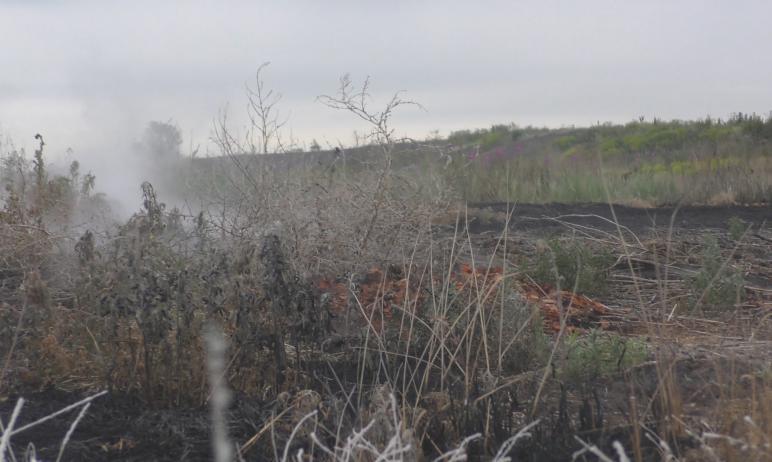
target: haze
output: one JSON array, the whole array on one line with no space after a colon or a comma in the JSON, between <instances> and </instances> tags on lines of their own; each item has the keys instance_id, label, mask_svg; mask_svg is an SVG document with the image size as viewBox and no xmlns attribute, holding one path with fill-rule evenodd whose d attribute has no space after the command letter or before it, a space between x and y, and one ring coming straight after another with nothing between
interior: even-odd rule
<instances>
[{"instance_id":1,"label":"haze","mask_svg":"<svg viewBox=\"0 0 772 462\"><path fill-rule=\"evenodd\" d=\"M51 156L60 156L70 147L80 157L105 160L127 155L126 149L150 120L174 121L184 134L186 148L199 145L201 153L217 154L208 140L214 117L227 106L235 126L244 122L244 87L260 64L270 60L265 82L284 95L280 108L289 119L288 128L301 143L351 143L356 121L348 115L336 113L314 101L317 95L334 92L340 75L350 73L355 82L371 75L376 99L402 89L427 110L407 109L393 120L400 133L422 138L435 129L441 132L511 122L546 126L583 125L606 121L623 122L642 116L666 118L724 117L736 111L766 114L772 109L772 31L770 2L681 1L641 2L429 2L425 1L167 2L41 1L0 2L0 131L21 147L32 148L34 132L44 133Z\"/></svg>"}]
</instances>

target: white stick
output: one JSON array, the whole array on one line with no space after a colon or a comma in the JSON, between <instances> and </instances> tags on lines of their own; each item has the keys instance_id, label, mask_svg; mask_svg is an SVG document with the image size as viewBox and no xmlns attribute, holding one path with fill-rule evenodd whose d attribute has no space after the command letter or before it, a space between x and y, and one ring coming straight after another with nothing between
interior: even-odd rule
<instances>
[{"instance_id":1,"label":"white stick","mask_svg":"<svg viewBox=\"0 0 772 462\"><path fill-rule=\"evenodd\" d=\"M66 434L60 446L60 448L56 462L60 462L67 444L69 441L75 429L80 421L84 416L91 404L89 401L81 410L81 411L71 425Z\"/></svg>"},{"instance_id":2,"label":"white stick","mask_svg":"<svg viewBox=\"0 0 772 462\"><path fill-rule=\"evenodd\" d=\"M77 402L62 409L49 415L37 420L18 429L12 432L10 435L13 436L60 415L78 407L106 394L108 391L103 391L101 392Z\"/></svg>"},{"instance_id":3,"label":"white stick","mask_svg":"<svg viewBox=\"0 0 772 462\"><path fill-rule=\"evenodd\" d=\"M16 404L13 412L10 418L8 425L6 429L3 433L0 439L0 462L5 462L5 452L7 448L10 441L10 438L13 434L13 428L24 403L24 399L20 397Z\"/></svg>"}]
</instances>

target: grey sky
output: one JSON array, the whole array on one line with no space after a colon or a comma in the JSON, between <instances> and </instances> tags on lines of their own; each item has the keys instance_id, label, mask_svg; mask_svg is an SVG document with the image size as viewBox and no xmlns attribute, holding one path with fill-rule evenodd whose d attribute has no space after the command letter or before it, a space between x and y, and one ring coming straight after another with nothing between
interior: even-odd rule
<instances>
[{"instance_id":1,"label":"grey sky","mask_svg":"<svg viewBox=\"0 0 772 462\"><path fill-rule=\"evenodd\" d=\"M422 138L434 129L473 128L501 122L554 126L630 120L640 115L679 118L725 116L734 111L766 113L772 109L772 1L578 1L574 2L456 1L187 1L0 1L0 131L21 146L31 146L33 133L43 132L54 155L72 146L76 153L116 152L138 137L148 120L175 120L188 142L201 143L204 151L214 116L227 104L236 126L244 120L244 85L263 61L272 61L265 77L268 84L285 95L281 105L296 139L351 143L351 131L360 127L351 116L335 113L315 102L316 95L334 92L339 75L349 72L357 82L370 74L376 98L401 89L428 110L406 109L393 120L400 133Z\"/></svg>"}]
</instances>

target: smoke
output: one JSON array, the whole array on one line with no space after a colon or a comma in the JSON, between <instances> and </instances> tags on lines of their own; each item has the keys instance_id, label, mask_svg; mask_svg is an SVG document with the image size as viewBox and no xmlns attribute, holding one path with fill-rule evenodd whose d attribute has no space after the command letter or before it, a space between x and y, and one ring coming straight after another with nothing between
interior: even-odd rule
<instances>
[{"instance_id":1,"label":"smoke","mask_svg":"<svg viewBox=\"0 0 772 462\"><path fill-rule=\"evenodd\" d=\"M141 184L146 181L150 182L160 194L159 199L170 207L180 204L184 200L175 181L180 179L178 164L186 161L179 149L183 141L181 134L177 150L169 149L165 152L160 152L157 146L153 147L147 138L149 124L142 125L124 120L114 120L114 124L105 124L104 120L92 122L96 128L78 142L78 149L65 148L63 152L61 143L49 142L46 136L46 154L49 172L55 175L67 175L70 164L74 161L79 162L81 175L91 173L96 176L95 193L103 195L116 219L123 220L140 210L142 202ZM177 129L172 124L168 126Z\"/></svg>"},{"instance_id":2,"label":"smoke","mask_svg":"<svg viewBox=\"0 0 772 462\"><path fill-rule=\"evenodd\" d=\"M372 74L376 99L402 89L432 112L406 111L393 122L400 135L421 138L435 128L446 130L486 126L493 122L556 126L607 121L623 122L645 115L667 119L725 115L736 111L766 113L772 101L772 60L759 59L772 41L772 28L768 28L769 4L740 8L727 3L659 2L624 5L604 1L558 6L548 2L493 2L485 8L468 8L467 2L451 1L440 11L431 3L294 2L288 5L238 1L225 8L213 1L192 2L187 8L144 0L118 5L90 0L76 1L0 2L0 29L9 38L0 49L0 123L17 144L32 153L34 133L45 135L49 159L62 164L70 147L84 170L97 174L97 189L118 202L123 216L139 209L139 184L153 176L155 167L138 159L133 150L148 122L173 120L182 130L184 155L199 145L201 153L218 151L208 140L216 114L229 103L234 132L246 125L244 88L262 62L272 61L266 82L283 95L280 111L291 119L287 129L303 142L317 140L323 145L351 142L356 123L348 114L334 113L314 102L316 95L335 92L338 76L351 70L355 81Z\"/></svg>"}]
</instances>

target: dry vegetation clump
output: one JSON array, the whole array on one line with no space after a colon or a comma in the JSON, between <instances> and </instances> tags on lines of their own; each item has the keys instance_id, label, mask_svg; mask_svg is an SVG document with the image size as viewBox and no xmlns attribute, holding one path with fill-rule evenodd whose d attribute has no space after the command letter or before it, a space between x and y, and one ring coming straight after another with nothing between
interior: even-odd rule
<instances>
[{"instance_id":1,"label":"dry vegetation clump","mask_svg":"<svg viewBox=\"0 0 772 462\"><path fill-rule=\"evenodd\" d=\"M450 205L451 198L438 175L416 176L408 169L398 169L393 160L399 156L409 156L412 151L407 141L396 137L389 123L395 110L416 104L395 95L380 112L370 108L369 82L358 89L345 76L336 95L320 97L322 102L332 108L347 111L364 120L371 131L364 137L371 145L357 150L359 156L352 156L344 149L337 148L324 164L310 155L296 158L289 154L282 158L248 155L255 152L255 145L264 145L266 136L260 127L277 123L270 111L257 113L256 126L243 137L236 135L229 126L225 115L217 124L215 137L225 162L200 162L188 184L191 194L199 199L201 211L223 238L234 240L248 239L267 230L281 234L283 245L295 270L307 277L314 275L333 276L364 271L402 257L395 252L415 246L417 239L426 243L432 218L443 214ZM257 142L249 137L258 132Z\"/></svg>"}]
</instances>

